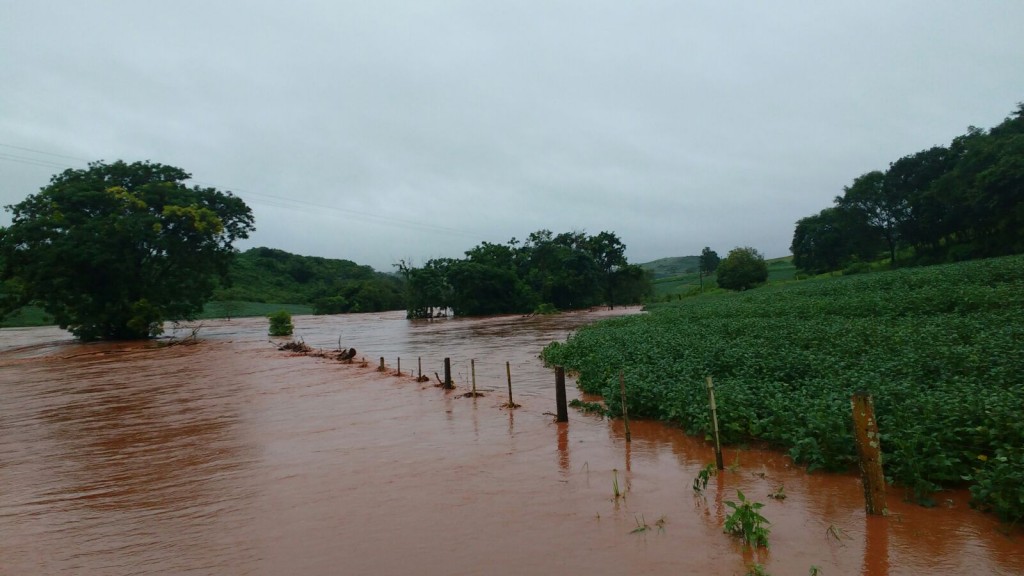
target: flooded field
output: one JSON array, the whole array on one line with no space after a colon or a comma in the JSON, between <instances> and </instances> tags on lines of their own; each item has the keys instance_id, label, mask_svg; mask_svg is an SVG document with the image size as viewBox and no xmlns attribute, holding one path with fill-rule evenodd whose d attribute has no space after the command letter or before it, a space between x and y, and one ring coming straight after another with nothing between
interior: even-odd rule
<instances>
[{"instance_id":1,"label":"flooded field","mask_svg":"<svg viewBox=\"0 0 1024 576\"><path fill-rule=\"evenodd\" d=\"M632 422L632 443L625 443L622 424L570 410L569 424L554 424L554 376L537 358L543 345L608 312L529 318L511 317L408 322L401 313L295 318L296 336L315 348L355 347L365 366L279 352L267 339L265 318L204 322L196 345L160 346L153 343L77 344L57 328L0 329L0 575L245 574L592 574L744 574L755 562L774 575L805 575L815 565L823 575L1024 574L1024 534L970 509L963 491L939 494L939 507L927 509L902 502L899 490L890 492L891 517L865 517L860 480L853 475L807 474L776 452L727 448L725 472L711 478L704 496L695 496L691 482L714 457L706 443L656 423ZM766 506L760 511L771 523L770 550L753 553L721 530L729 501L739 490ZM414 379L419 357L425 374L443 373L443 357L450 357L457 390L445 391ZM474 359L480 398L461 398L470 385L470 359ZM517 410L507 409L506 361L509 365ZM375 371L382 356L389 371ZM782 486L786 499L770 499ZM625 496L614 497L614 482Z\"/></svg>"}]
</instances>

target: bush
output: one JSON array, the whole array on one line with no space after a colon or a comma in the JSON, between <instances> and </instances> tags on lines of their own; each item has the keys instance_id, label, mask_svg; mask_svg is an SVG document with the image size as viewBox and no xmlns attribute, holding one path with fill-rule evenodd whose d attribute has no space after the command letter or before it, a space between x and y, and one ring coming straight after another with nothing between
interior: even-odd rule
<instances>
[{"instance_id":1,"label":"bush","mask_svg":"<svg viewBox=\"0 0 1024 576\"><path fill-rule=\"evenodd\" d=\"M558 310L553 304L549 303L544 303L537 306L534 311L534 314L541 315L549 315L558 314Z\"/></svg>"},{"instance_id":2,"label":"bush","mask_svg":"<svg viewBox=\"0 0 1024 576\"><path fill-rule=\"evenodd\" d=\"M294 328L290 313L281 309L280 311L270 314L268 318L270 322L269 333L270 336L288 336L292 335Z\"/></svg>"},{"instance_id":3,"label":"bush","mask_svg":"<svg viewBox=\"0 0 1024 576\"><path fill-rule=\"evenodd\" d=\"M763 257L756 249L749 247L736 247L729 254L719 265L717 269L717 283L719 287L731 290L744 290L753 287L766 281L768 277L768 267Z\"/></svg>"}]
</instances>

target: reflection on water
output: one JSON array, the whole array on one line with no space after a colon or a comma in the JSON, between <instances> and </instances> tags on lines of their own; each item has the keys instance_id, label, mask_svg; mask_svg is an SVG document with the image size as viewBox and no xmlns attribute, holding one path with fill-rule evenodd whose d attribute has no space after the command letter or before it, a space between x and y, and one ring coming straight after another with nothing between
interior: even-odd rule
<instances>
[{"instance_id":1,"label":"reflection on water","mask_svg":"<svg viewBox=\"0 0 1024 576\"><path fill-rule=\"evenodd\" d=\"M774 574L806 574L813 564L825 574L1024 574L1024 538L1018 530L1005 535L996 520L968 509L964 492L949 493L947 506L929 510L896 501L891 518L865 518L859 481L853 476L804 474L779 453L728 449L725 458L731 467L714 478L703 495L693 495L692 480L713 455L706 443L652 422L631 421L632 443L624 442L622 424L571 411L569 424L554 424L554 377L536 358L544 343L561 339L597 314L407 322L399 313L296 318L297 336L317 348L355 347L369 367L278 352L267 340L265 319L205 322L197 345L76 344L52 328L0 330L0 574L381 574L668 573L743 574L750 562L761 562ZM721 531L729 500L739 491L766 504L762 512L771 522L771 551L751 552ZM437 372L449 356L458 390L447 392L411 378L409 368L422 358L424 374ZM470 385L470 359L474 361L480 398L459 398ZM380 356L392 367L400 357L405 376L374 371ZM507 409L506 361L510 364L517 409ZM650 525L664 518L663 529L633 534L641 518ZM613 499L613 476L617 477L626 498ZM787 498L778 502L767 497L783 485Z\"/></svg>"}]
</instances>

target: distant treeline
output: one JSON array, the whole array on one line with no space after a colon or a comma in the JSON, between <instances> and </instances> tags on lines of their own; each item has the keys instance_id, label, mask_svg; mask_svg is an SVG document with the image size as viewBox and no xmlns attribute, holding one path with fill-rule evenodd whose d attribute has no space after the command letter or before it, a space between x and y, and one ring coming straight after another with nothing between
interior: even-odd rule
<instances>
[{"instance_id":1,"label":"distant treeline","mask_svg":"<svg viewBox=\"0 0 1024 576\"><path fill-rule=\"evenodd\" d=\"M640 266L629 264L624 256L625 246L614 233L606 231L591 237L580 231L554 235L549 229L531 233L524 243L512 238L507 244L483 243L468 251L464 259L432 259L419 269L404 261L399 268L407 283L407 310L409 318L424 318L449 310L458 315L478 315L538 312L585 308L602 304L613 305L639 302L652 293L650 277Z\"/></svg>"},{"instance_id":2,"label":"distant treeline","mask_svg":"<svg viewBox=\"0 0 1024 576\"><path fill-rule=\"evenodd\" d=\"M858 263L888 258L891 264L928 264L1024 253L1024 102L1013 114L997 126L987 131L973 126L946 147L938 146L904 157L890 164L887 170L869 172L855 179L834 201L834 205L797 222L791 247L795 266L812 274L840 270Z\"/></svg>"},{"instance_id":3,"label":"distant treeline","mask_svg":"<svg viewBox=\"0 0 1024 576\"><path fill-rule=\"evenodd\" d=\"M316 314L330 314L354 312L370 312L401 309L405 308L404 281L399 275L378 272L369 266L359 265L351 261L298 255L276 249L262 247L251 249L237 255L230 268L231 284L216 291L214 300L307 304L313 306Z\"/></svg>"}]
</instances>

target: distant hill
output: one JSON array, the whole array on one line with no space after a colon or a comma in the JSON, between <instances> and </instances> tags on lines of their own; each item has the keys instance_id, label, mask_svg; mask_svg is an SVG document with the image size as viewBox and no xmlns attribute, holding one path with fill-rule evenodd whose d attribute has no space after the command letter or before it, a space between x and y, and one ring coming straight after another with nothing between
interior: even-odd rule
<instances>
[{"instance_id":1,"label":"distant hill","mask_svg":"<svg viewBox=\"0 0 1024 576\"><path fill-rule=\"evenodd\" d=\"M673 276L684 274L696 274L699 266L699 256L692 256L670 257L660 259L646 263L640 264L642 268L651 272L654 279L658 279Z\"/></svg>"},{"instance_id":2,"label":"distant hill","mask_svg":"<svg viewBox=\"0 0 1024 576\"><path fill-rule=\"evenodd\" d=\"M237 255L230 268L231 285L217 290L213 299L217 301L235 301L304 304L313 306L317 313L369 312L387 310L404 309L403 279L396 275L377 272L370 266L360 265L348 260L296 255L277 249L261 247L251 249Z\"/></svg>"},{"instance_id":3,"label":"distant hill","mask_svg":"<svg viewBox=\"0 0 1024 576\"><path fill-rule=\"evenodd\" d=\"M714 273L701 279L698 273L699 263L699 256L667 257L639 265L653 274L654 300L671 299L679 295L696 294L700 289L702 282L705 290L717 289L717 277ZM792 263L792 256L766 260L769 273L768 283L794 280L797 271Z\"/></svg>"}]
</instances>

